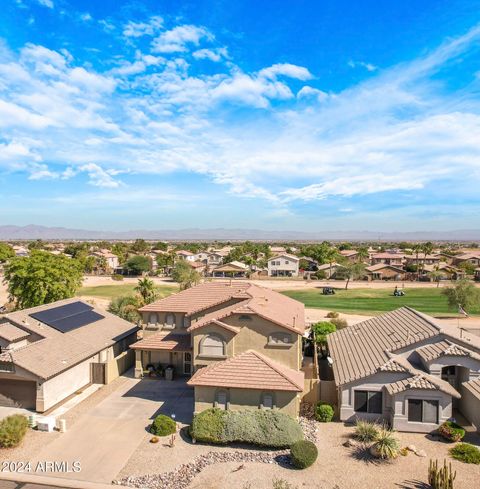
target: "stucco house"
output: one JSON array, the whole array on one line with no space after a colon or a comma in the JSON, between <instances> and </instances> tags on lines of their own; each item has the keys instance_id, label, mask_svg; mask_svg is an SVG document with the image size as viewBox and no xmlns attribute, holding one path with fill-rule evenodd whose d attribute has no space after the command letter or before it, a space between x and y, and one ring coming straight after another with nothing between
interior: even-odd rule
<instances>
[{"instance_id":1,"label":"stucco house","mask_svg":"<svg viewBox=\"0 0 480 489\"><path fill-rule=\"evenodd\" d=\"M327 336L338 398L338 409L340 420L352 422L359 418L388 423L394 430L416 432L429 432L437 428L444 421L460 413L479 430L480 428L480 338L453 327L438 325L432 318L408 307L404 307L343 329Z\"/></svg>"},{"instance_id":2,"label":"stucco house","mask_svg":"<svg viewBox=\"0 0 480 489\"><path fill-rule=\"evenodd\" d=\"M225 278L223 277L241 278L245 278L249 271L249 267L245 264L241 262L237 261L232 261L232 262L217 266L212 269L211 274L214 277L218 277Z\"/></svg>"},{"instance_id":3,"label":"stucco house","mask_svg":"<svg viewBox=\"0 0 480 489\"><path fill-rule=\"evenodd\" d=\"M466 262L468 262L477 267L480 266L480 251L471 251L469 252L464 252L453 257L453 264L457 266L462 264Z\"/></svg>"},{"instance_id":4,"label":"stucco house","mask_svg":"<svg viewBox=\"0 0 480 489\"><path fill-rule=\"evenodd\" d=\"M302 371L302 336L305 330L304 307L301 303L269 289L246 283L209 282L186 290L150 304L140 309L143 319L144 338L131 346L136 352L135 376L142 377L147 366L174 366L177 375L191 376L188 382L195 390L195 412L215 406L225 409L264 408L275 407L293 416L298 415L304 375Z\"/></svg>"},{"instance_id":5,"label":"stucco house","mask_svg":"<svg viewBox=\"0 0 480 489\"><path fill-rule=\"evenodd\" d=\"M62 402L77 391L92 383L108 383L133 365L134 356L128 346L136 340L138 327L116 316L77 299L70 299L14 312L5 315L0 322L0 406L17 406L43 412Z\"/></svg>"},{"instance_id":6,"label":"stucco house","mask_svg":"<svg viewBox=\"0 0 480 489\"><path fill-rule=\"evenodd\" d=\"M405 260L406 255L402 253L383 252L381 253L376 253L370 256L371 265L380 264L392 265L396 266L401 267Z\"/></svg>"},{"instance_id":7,"label":"stucco house","mask_svg":"<svg viewBox=\"0 0 480 489\"><path fill-rule=\"evenodd\" d=\"M92 255L93 256L104 259L108 270L114 270L118 268L120 264L118 256L106 249L101 249L101 250L93 252Z\"/></svg>"},{"instance_id":8,"label":"stucco house","mask_svg":"<svg viewBox=\"0 0 480 489\"><path fill-rule=\"evenodd\" d=\"M382 263L378 263L365 268L366 273L369 280L404 280L406 273L402 267Z\"/></svg>"},{"instance_id":9,"label":"stucco house","mask_svg":"<svg viewBox=\"0 0 480 489\"><path fill-rule=\"evenodd\" d=\"M267 263L268 271L268 276L275 277L297 277L299 274L299 264L300 260L297 256L285 253L274 256L268 259Z\"/></svg>"}]
</instances>

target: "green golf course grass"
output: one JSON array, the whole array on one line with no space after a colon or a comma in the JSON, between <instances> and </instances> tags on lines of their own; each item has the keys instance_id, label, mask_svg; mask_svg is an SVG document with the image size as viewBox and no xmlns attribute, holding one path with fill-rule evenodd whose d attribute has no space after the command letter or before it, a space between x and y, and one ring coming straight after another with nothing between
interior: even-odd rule
<instances>
[{"instance_id":1,"label":"green golf course grass","mask_svg":"<svg viewBox=\"0 0 480 489\"><path fill-rule=\"evenodd\" d=\"M449 308L447 299L442 293L442 288L404 288L406 296L401 297L393 297L393 285L391 289L353 289L349 290L335 289L336 295L322 296L322 288L285 291L284 294L305 304L309 308L317 308L347 313L374 315L390 311L403 306L409 306L423 313L440 316L458 316L458 310ZM476 315L480 314L480 306L471 310L470 313Z\"/></svg>"},{"instance_id":2,"label":"green golf course grass","mask_svg":"<svg viewBox=\"0 0 480 489\"><path fill-rule=\"evenodd\" d=\"M77 296L88 296L109 299L111 300L121 296L135 294L135 290L136 284L120 284L118 285L103 285L99 286L83 287L77 292ZM165 297L173 293L178 291L178 287L174 286L157 286L156 288L158 292L158 297L161 298Z\"/></svg>"}]
</instances>

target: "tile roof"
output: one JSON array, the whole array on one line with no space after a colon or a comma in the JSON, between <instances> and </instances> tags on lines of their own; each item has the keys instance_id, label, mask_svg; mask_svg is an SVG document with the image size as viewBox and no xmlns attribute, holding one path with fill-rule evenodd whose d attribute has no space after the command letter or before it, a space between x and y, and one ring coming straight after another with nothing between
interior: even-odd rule
<instances>
[{"instance_id":1,"label":"tile roof","mask_svg":"<svg viewBox=\"0 0 480 489\"><path fill-rule=\"evenodd\" d=\"M297 301L270 289L247 283L208 282L170 296L143 307L140 311L184 312L189 315L226 303L234 302L207 314L191 325L189 331L199 328L215 320L220 320L234 314L256 314L285 328L300 334L304 333L305 328L304 305Z\"/></svg>"},{"instance_id":2,"label":"tile roof","mask_svg":"<svg viewBox=\"0 0 480 489\"><path fill-rule=\"evenodd\" d=\"M389 360L383 365L378 368L378 371L385 372L394 372L399 373L404 372L408 372L408 371L405 367L395 360L395 359L392 358Z\"/></svg>"},{"instance_id":3,"label":"tile roof","mask_svg":"<svg viewBox=\"0 0 480 489\"><path fill-rule=\"evenodd\" d=\"M304 387L304 372L294 370L276 362L253 350L249 350L224 361L215 362L197 371L188 382L189 385L262 390L302 392Z\"/></svg>"},{"instance_id":4,"label":"tile roof","mask_svg":"<svg viewBox=\"0 0 480 489\"><path fill-rule=\"evenodd\" d=\"M466 382L462 383L462 386L466 388L476 399L480 400L480 377L476 378Z\"/></svg>"},{"instance_id":5,"label":"tile roof","mask_svg":"<svg viewBox=\"0 0 480 489\"><path fill-rule=\"evenodd\" d=\"M424 361L427 362L437 359L443 356L452 356L475 357L480 360L480 355L473 352L448 340L443 340L436 343L430 344L420 348L416 350L417 352Z\"/></svg>"},{"instance_id":6,"label":"tile roof","mask_svg":"<svg viewBox=\"0 0 480 489\"><path fill-rule=\"evenodd\" d=\"M424 377L420 375L415 376L411 377L394 382L385 386L387 391L392 395L410 389L418 389L437 390L437 386Z\"/></svg>"},{"instance_id":7,"label":"tile roof","mask_svg":"<svg viewBox=\"0 0 480 489\"><path fill-rule=\"evenodd\" d=\"M403 269L390 264L379 263L365 268L369 272L375 272L383 269L388 268L404 273Z\"/></svg>"},{"instance_id":8,"label":"tile roof","mask_svg":"<svg viewBox=\"0 0 480 489\"><path fill-rule=\"evenodd\" d=\"M171 295L163 299L158 300L139 309L140 313L149 311L158 312L183 312L188 315L190 315L235 299L245 299L249 297L245 292L249 285L245 283L237 283L232 285L227 282L208 282Z\"/></svg>"},{"instance_id":9,"label":"tile roof","mask_svg":"<svg viewBox=\"0 0 480 489\"><path fill-rule=\"evenodd\" d=\"M383 252L381 253L376 253L372 255L372 258L377 259L387 259L398 258L403 259L407 255L399 253L393 253Z\"/></svg>"},{"instance_id":10,"label":"tile roof","mask_svg":"<svg viewBox=\"0 0 480 489\"><path fill-rule=\"evenodd\" d=\"M269 261L282 257L288 258L294 261L298 261L300 260L299 257L296 256L291 254L285 253L279 253L266 260Z\"/></svg>"},{"instance_id":11,"label":"tile roof","mask_svg":"<svg viewBox=\"0 0 480 489\"><path fill-rule=\"evenodd\" d=\"M8 321L39 336L39 340L30 343L26 346L12 351L11 356L14 364L45 380L54 376L90 358L100 351L111 346L121 339L137 331L138 327L110 313L95 307L94 311L100 313L104 318L88 325L76 329L66 333L62 333L51 327L34 319L29 315L33 313L49 309L73 302L84 302L73 298L7 314Z\"/></svg>"},{"instance_id":12,"label":"tile roof","mask_svg":"<svg viewBox=\"0 0 480 489\"><path fill-rule=\"evenodd\" d=\"M220 265L212 269L214 270L211 270L215 272L218 271L244 271L248 270L248 266L245 264L238 261L233 261L226 264Z\"/></svg>"},{"instance_id":13,"label":"tile roof","mask_svg":"<svg viewBox=\"0 0 480 489\"><path fill-rule=\"evenodd\" d=\"M188 334L174 334L170 332L160 332L148 336L131 345L129 348L143 350L158 350L181 351L188 351L192 350L191 343L191 336Z\"/></svg>"},{"instance_id":14,"label":"tile roof","mask_svg":"<svg viewBox=\"0 0 480 489\"><path fill-rule=\"evenodd\" d=\"M379 368L386 364L391 357L389 353L439 334L440 329L432 320L412 309L407 307L403 307L340 330L327 336L330 354L334 361L333 368L336 384L341 385L374 374Z\"/></svg>"},{"instance_id":15,"label":"tile roof","mask_svg":"<svg viewBox=\"0 0 480 489\"><path fill-rule=\"evenodd\" d=\"M27 338L30 334L30 333L8 322L0 324L0 337L9 342L14 342L23 339Z\"/></svg>"}]
</instances>

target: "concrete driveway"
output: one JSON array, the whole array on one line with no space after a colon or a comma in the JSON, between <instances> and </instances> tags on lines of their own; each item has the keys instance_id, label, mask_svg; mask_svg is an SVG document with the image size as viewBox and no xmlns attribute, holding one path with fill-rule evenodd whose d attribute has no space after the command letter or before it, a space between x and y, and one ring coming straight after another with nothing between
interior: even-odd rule
<instances>
[{"instance_id":1,"label":"concrete driveway","mask_svg":"<svg viewBox=\"0 0 480 489\"><path fill-rule=\"evenodd\" d=\"M164 380L150 379L141 380L129 378L126 382L101 402L83 415L69 430L42 450L35 461L80 462L82 471L75 473L61 473L48 475L87 481L110 483L121 470L142 440L152 419L159 413L170 415L175 412L177 422L184 424L190 423L193 411L193 389L182 380L170 382Z\"/></svg>"}]
</instances>

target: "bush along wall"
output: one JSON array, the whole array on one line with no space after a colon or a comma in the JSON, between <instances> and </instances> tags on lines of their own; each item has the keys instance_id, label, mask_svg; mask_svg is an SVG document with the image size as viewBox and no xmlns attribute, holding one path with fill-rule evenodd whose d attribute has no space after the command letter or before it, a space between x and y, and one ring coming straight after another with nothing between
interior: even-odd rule
<instances>
[{"instance_id":1,"label":"bush along wall","mask_svg":"<svg viewBox=\"0 0 480 489\"><path fill-rule=\"evenodd\" d=\"M247 443L270 448L283 448L292 446L296 442L303 439L303 432L298 422L290 416L276 410L254 410L226 411L214 408L199 413L194 418L191 426L190 435L197 441L221 444L237 442Z\"/></svg>"}]
</instances>

